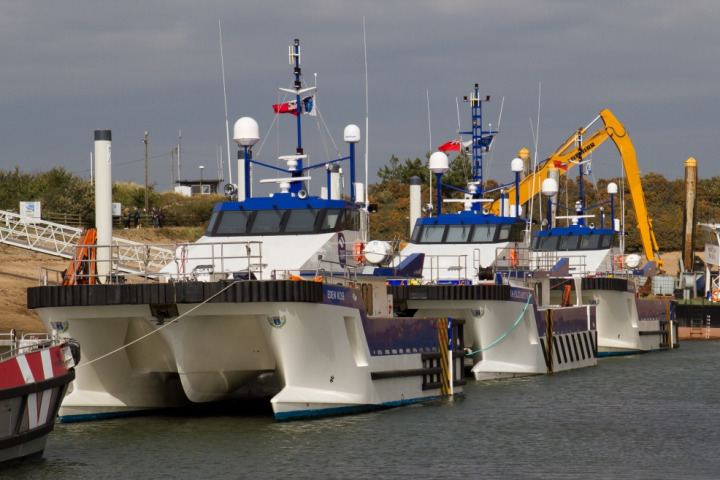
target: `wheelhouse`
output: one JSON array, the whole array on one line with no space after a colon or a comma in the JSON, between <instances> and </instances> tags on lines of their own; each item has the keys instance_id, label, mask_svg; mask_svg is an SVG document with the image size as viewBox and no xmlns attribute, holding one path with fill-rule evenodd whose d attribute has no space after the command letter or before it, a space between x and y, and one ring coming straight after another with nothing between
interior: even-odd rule
<instances>
[{"instance_id":1,"label":"wheelhouse","mask_svg":"<svg viewBox=\"0 0 720 480\"><path fill-rule=\"evenodd\" d=\"M522 242L527 223L523 221L499 217L480 217L476 215L469 215L465 218L460 218L456 215L422 218L415 225L411 238L411 243L418 244L489 244L503 242Z\"/></svg>"},{"instance_id":2,"label":"wheelhouse","mask_svg":"<svg viewBox=\"0 0 720 480\"><path fill-rule=\"evenodd\" d=\"M619 245L619 240L616 233L611 230L575 227L573 228L556 228L551 231L540 231L535 233L532 243L532 249L536 251L575 251L598 250L606 250Z\"/></svg>"},{"instance_id":3,"label":"wheelhouse","mask_svg":"<svg viewBox=\"0 0 720 480\"><path fill-rule=\"evenodd\" d=\"M224 202L216 205L205 232L206 237L229 237L281 235L304 235L345 231L361 231L362 225L361 211L359 207L344 201L310 200L306 201L278 202L271 199L249 199L242 203L234 202ZM255 200L271 200L267 202Z\"/></svg>"}]
</instances>

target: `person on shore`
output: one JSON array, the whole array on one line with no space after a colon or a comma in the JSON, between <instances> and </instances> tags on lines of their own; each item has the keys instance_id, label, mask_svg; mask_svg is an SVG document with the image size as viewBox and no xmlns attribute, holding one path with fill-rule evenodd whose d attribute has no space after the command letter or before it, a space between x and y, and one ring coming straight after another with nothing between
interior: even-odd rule
<instances>
[{"instance_id":1,"label":"person on shore","mask_svg":"<svg viewBox=\"0 0 720 480\"><path fill-rule=\"evenodd\" d=\"M134 226L135 228L139 228L139 221L140 215L138 210L137 207L134 207L134 210L132 216L134 222Z\"/></svg>"},{"instance_id":2,"label":"person on shore","mask_svg":"<svg viewBox=\"0 0 720 480\"><path fill-rule=\"evenodd\" d=\"M159 212L157 208L158 207L153 207L152 210L152 216L153 224L154 228L159 228L160 226L160 221Z\"/></svg>"},{"instance_id":3,"label":"person on shore","mask_svg":"<svg viewBox=\"0 0 720 480\"><path fill-rule=\"evenodd\" d=\"M129 229L132 216L131 215L129 208L126 208L124 212L125 219L124 222L124 227L125 229Z\"/></svg>"}]
</instances>

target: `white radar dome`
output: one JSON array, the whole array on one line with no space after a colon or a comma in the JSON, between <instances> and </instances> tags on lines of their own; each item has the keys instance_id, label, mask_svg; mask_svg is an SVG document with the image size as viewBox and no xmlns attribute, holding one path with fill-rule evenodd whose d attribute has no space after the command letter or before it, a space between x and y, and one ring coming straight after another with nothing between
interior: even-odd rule
<instances>
[{"instance_id":1,"label":"white radar dome","mask_svg":"<svg viewBox=\"0 0 720 480\"><path fill-rule=\"evenodd\" d=\"M429 161L429 170L436 174L442 174L446 172L449 168L449 162L448 157L445 153L441 152L435 152L430 155Z\"/></svg>"},{"instance_id":2,"label":"white radar dome","mask_svg":"<svg viewBox=\"0 0 720 480\"><path fill-rule=\"evenodd\" d=\"M360 128L357 126L352 124L345 127L344 132L344 141L347 143L358 143L361 139L361 135Z\"/></svg>"},{"instance_id":3,"label":"white radar dome","mask_svg":"<svg viewBox=\"0 0 720 480\"><path fill-rule=\"evenodd\" d=\"M393 255L392 247L390 243L376 240L372 240L366 244L364 250L365 260L369 263L375 265L381 265L389 263Z\"/></svg>"},{"instance_id":4,"label":"white radar dome","mask_svg":"<svg viewBox=\"0 0 720 480\"><path fill-rule=\"evenodd\" d=\"M240 146L252 146L260 140L258 123L253 119L249 117L243 117L235 122L233 132L233 140Z\"/></svg>"},{"instance_id":5,"label":"white radar dome","mask_svg":"<svg viewBox=\"0 0 720 480\"><path fill-rule=\"evenodd\" d=\"M556 195L558 192L558 186L557 181L552 178L546 178L542 183L541 190L543 195L548 197Z\"/></svg>"}]
</instances>

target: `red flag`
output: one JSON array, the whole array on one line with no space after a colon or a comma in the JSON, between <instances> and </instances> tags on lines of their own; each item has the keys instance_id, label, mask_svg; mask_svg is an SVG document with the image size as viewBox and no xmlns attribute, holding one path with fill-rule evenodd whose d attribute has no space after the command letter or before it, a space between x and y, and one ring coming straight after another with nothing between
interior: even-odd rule
<instances>
[{"instance_id":1,"label":"red flag","mask_svg":"<svg viewBox=\"0 0 720 480\"><path fill-rule=\"evenodd\" d=\"M273 105L273 109L276 114L284 113L288 113L292 114L296 116L298 115L297 106L297 101L292 101L290 102L282 103Z\"/></svg>"},{"instance_id":2,"label":"red flag","mask_svg":"<svg viewBox=\"0 0 720 480\"><path fill-rule=\"evenodd\" d=\"M461 144L462 138L458 138L456 139L448 142L444 144L439 147L438 148L439 151L460 151L461 149Z\"/></svg>"},{"instance_id":3,"label":"red flag","mask_svg":"<svg viewBox=\"0 0 720 480\"><path fill-rule=\"evenodd\" d=\"M554 161L554 165L555 167L565 171L566 170L568 169L568 165L567 164L560 161Z\"/></svg>"}]
</instances>

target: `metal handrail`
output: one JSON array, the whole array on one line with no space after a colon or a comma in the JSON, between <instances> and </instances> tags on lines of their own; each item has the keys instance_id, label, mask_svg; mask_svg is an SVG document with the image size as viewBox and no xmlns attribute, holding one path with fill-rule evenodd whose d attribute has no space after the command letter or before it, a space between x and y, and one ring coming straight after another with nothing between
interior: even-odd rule
<instances>
[{"instance_id":1,"label":"metal handrail","mask_svg":"<svg viewBox=\"0 0 720 480\"><path fill-rule=\"evenodd\" d=\"M75 276L78 282L83 284L96 283L139 283L195 280L208 275L214 278L230 278L237 273L256 274L262 279L263 262L262 249L262 242L255 241L245 242L186 243L151 245L140 245L134 248L134 256L123 254L122 247L115 245L108 246L96 245L90 247L79 245L74 247L73 263L84 262L90 267L93 263L97 268L84 268L85 273L79 273ZM66 272L41 266L39 276L39 285L61 284ZM98 272L97 266L109 261L94 254L85 259L79 254L86 249L92 250L96 253L105 249L110 249L110 265L105 274L86 273L92 271ZM169 253L169 258L165 257L163 262L157 262L157 251L165 251ZM245 253L243 254L228 254L230 246ZM174 263L176 269L167 268ZM190 264L193 270L185 270ZM242 264L242 268L237 268L238 263Z\"/></svg>"},{"instance_id":2,"label":"metal handrail","mask_svg":"<svg viewBox=\"0 0 720 480\"><path fill-rule=\"evenodd\" d=\"M4 333L0 334L0 347L8 347L8 350L0 353L0 361L10 358L19 354L48 347L54 345L54 340L47 332L37 333L31 333L23 334L21 330L19 336L17 332L11 333Z\"/></svg>"},{"instance_id":3,"label":"metal handrail","mask_svg":"<svg viewBox=\"0 0 720 480\"><path fill-rule=\"evenodd\" d=\"M22 216L15 213L0 210L0 243L11 245L65 258L72 259L75 253L75 249L82 239L83 229L64 225L32 217ZM113 246L117 249L116 256L118 263L130 265L144 261L149 269L158 270L166 266L173 258L173 252L167 249L148 245L116 237L112 237ZM134 271L130 266L128 272Z\"/></svg>"}]
</instances>

